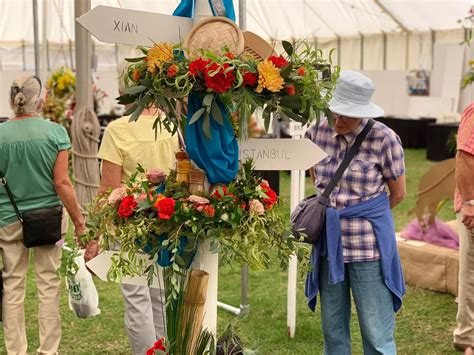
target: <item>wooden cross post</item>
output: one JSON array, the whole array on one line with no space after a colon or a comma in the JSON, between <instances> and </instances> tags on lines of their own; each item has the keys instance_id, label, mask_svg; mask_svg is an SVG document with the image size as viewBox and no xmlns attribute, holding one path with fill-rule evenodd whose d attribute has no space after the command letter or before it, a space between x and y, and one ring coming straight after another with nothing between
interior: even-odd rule
<instances>
[{"instance_id":1,"label":"wooden cross post","mask_svg":"<svg viewBox=\"0 0 474 355\"><path fill-rule=\"evenodd\" d=\"M194 19L168 15L103 6L98 6L75 20L99 40L104 42L138 46L152 46L154 42L160 42L179 43L192 28L195 23L205 18L214 16L207 0L196 0ZM203 242L199 247L198 252L193 262L192 268L206 271L209 275L207 295L204 313L203 327L216 334L217 320L218 254L209 252L209 242ZM96 259L90 261L90 268L98 275L105 275L110 267L110 253L97 256L101 262L92 262ZM122 282L142 285L143 281L136 278L128 278Z\"/></svg>"}]
</instances>

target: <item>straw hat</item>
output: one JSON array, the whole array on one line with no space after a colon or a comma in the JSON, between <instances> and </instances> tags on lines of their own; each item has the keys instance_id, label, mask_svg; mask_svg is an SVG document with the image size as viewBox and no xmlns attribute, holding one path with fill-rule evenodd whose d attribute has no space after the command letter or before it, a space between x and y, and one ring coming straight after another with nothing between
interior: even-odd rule
<instances>
[{"instance_id":1,"label":"straw hat","mask_svg":"<svg viewBox=\"0 0 474 355\"><path fill-rule=\"evenodd\" d=\"M207 50L211 50L217 54L222 54L222 46L227 46L230 52L240 56L244 49L244 38L242 32L234 22L224 17L214 16L201 21L186 35L183 45L189 50L189 56L193 58L201 55L201 49Z\"/></svg>"},{"instance_id":2,"label":"straw hat","mask_svg":"<svg viewBox=\"0 0 474 355\"><path fill-rule=\"evenodd\" d=\"M341 72L337 82L333 97L329 103L329 108L332 112L342 116L357 118L374 118L384 116L384 110L380 107L370 101L373 93L375 90L375 86L371 79L359 72L346 70Z\"/></svg>"},{"instance_id":3,"label":"straw hat","mask_svg":"<svg viewBox=\"0 0 474 355\"><path fill-rule=\"evenodd\" d=\"M257 60L263 60L267 58L273 54L273 47L265 40L261 37L254 33L249 31L243 31L244 43L244 55L248 55Z\"/></svg>"}]
</instances>

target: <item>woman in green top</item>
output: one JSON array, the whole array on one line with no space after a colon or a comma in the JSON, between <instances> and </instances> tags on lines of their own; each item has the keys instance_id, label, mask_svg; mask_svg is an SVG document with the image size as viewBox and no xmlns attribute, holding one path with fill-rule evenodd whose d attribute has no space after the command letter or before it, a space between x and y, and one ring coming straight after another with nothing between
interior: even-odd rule
<instances>
[{"instance_id":1,"label":"woman in green top","mask_svg":"<svg viewBox=\"0 0 474 355\"><path fill-rule=\"evenodd\" d=\"M10 104L15 116L5 123L0 124L0 169L5 175L21 214L31 209L56 206L62 202L73 220L76 235L82 234L85 230L84 221L74 190L68 175L68 150L71 145L66 130L60 125L45 120L38 114L41 104L41 82L36 76L23 76L13 82L11 87ZM3 323L5 346L8 353L26 354L27 350L24 310L25 291L30 251L22 244L22 227L16 216L5 189L0 186L0 250L3 261L3 281L4 285L3 306ZM37 289L39 301L39 334L40 344L37 352L41 354L57 354L61 335L61 326L59 312L59 295L60 279L57 273L60 263L61 247L54 245L33 248Z\"/></svg>"}]
</instances>

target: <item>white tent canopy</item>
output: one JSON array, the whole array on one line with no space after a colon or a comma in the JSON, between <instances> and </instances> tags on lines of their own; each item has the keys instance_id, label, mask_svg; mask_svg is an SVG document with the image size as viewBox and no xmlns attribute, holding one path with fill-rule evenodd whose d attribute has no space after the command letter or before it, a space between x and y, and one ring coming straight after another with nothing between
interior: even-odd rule
<instances>
[{"instance_id":1,"label":"white tent canopy","mask_svg":"<svg viewBox=\"0 0 474 355\"><path fill-rule=\"evenodd\" d=\"M408 70L417 69L435 70L434 55L439 52L438 58L445 58L447 53L459 46L466 36L466 31L458 20L465 18L474 0L257 0L246 0L247 29L256 33L270 41L277 40L307 40L325 51L335 48L334 62L343 68L370 71L398 71L400 79ZM0 0L0 72L34 70L33 0ZM47 72L64 65L74 68L74 0L38 0L40 51L43 55ZM94 39L95 70L108 79L116 80L116 68L121 59L131 53L129 47L103 43ZM171 14L178 4L179 0L92 0L92 7L102 5L167 14ZM459 56L464 56L453 80L459 82L461 73L466 70L468 60L473 57L472 49L464 50ZM472 97L472 88L468 94L461 92L461 99L452 100L453 111L459 111ZM402 107L407 104L379 102L385 106ZM239 0L234 0L235 10L239 14ZM0 104L0 115L5 111ZM436 48L444 46L442 52ZM395 114L402 112L388 110ZM387 80L384 76L378 80Z\"/></svg>"}]
</instances>

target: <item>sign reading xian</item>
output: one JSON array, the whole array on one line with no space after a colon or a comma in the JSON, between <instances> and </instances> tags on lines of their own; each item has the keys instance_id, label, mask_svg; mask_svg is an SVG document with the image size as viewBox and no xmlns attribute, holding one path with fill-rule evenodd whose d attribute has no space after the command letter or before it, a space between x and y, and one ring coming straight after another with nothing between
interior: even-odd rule
<instances>
[{"instance_id":1,"label":"sign reading xian","mask_svg":"<svg viewBox=\"0 0 474 355\"><path fill-rule=\"evenodd\" d=\"M193 20L189 18L132 10L123 9L114 7L102 6L98 6L76 19L79 23L99 40L104 42L115 43L138 46L152 46L154 42L160 42L179 43L190 30L193 26Z\"/></svg>"},{"instance_id":2,"label":"sign reading xian","mask_svg":"<svg viewBox=\"0 0 474 355\"><path fill-rule=\"evenodd\" d=\"M297 139L250 139L239 143L239 160L245 160L252 157L255 164L255 170L304 170L308 169L326 157L326 153L311 141L308 139L295 140Z\"/></svg>"}]
</instances>

